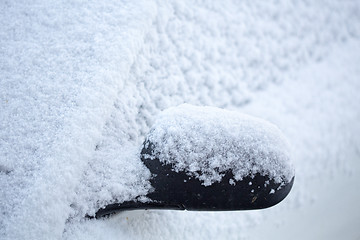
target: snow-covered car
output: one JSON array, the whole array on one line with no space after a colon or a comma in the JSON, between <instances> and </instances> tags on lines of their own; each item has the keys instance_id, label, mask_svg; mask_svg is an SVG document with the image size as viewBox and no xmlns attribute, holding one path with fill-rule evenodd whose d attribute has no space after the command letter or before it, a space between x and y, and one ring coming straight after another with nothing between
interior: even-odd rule
<instances>
[{"instance_id":1,"label":"snow-covered car","mask_svg":"<svg viewBox=\"0 0 360 240\"><path fill-rule=\"evenodd\" d=\"M359 83L360 69L360 4L358 0L340 1L180 1L118 1L114 0L92 1L72 0L68 1L2 0L0 7L0 239L304 239L358 239L359 213L356 208L359 201L360 143L360 87ZM258 211L164 211L154 210L124 211L109 218L91 219L86 216L95 216L98 210L110 205L134 201L144 201L153 188L151 169L144 164L141 155L143 144L163 112L185 103L196 106L210 106L229 111L258 117L274 124L289 141L289 146L279 149L278 153L287 152L296 169L296 177L292 191L284 201L274 207ZM178 159L192 154L184 148L171 148L180 158L163 158L164 162L174 160L175 169L182 170L205 186L223 177L221 171L211 171L199 152L194 165ZM215 129L220 134L208 135L206 129L208 121L202 118L195 126L204 126L202 139L209 143L227 140L215 138L233 133L225 126L238 126L230 122ZM255 165L259 169L289 181L293 174L292 168L275 168L275 175L267 168ZM241 168L227 183L231 186L242 178ZM180 125L173 133L189 133L185 126ZM215 167L236 165L218 165L217 160L233 158L213 158ZM271 166L279 166L288 161L280 161Z\"/></svg>"}]
</instances>

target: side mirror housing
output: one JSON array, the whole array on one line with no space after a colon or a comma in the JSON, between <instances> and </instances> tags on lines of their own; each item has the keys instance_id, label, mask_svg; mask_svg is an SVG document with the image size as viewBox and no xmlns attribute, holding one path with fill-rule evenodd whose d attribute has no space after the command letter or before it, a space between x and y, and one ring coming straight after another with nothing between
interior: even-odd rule
<instances>
[{"instance_id":1,"label":"side mirror housing","mask_svg":"<svg viewBox=\"0 0 360 240\"><path fill-rule=\"evenodd\" d=\"M215 211L263 209L272 206L283 200L291 190L294 180L294 169L291 163L289 147L286 139L275 125L260 119L234 112L211 107L200 107L184 104L177 107L168 109L161 114L150 131L143 145L140 156L142 161L152 174L150 181L153 188L145 197L146 201L133 201L108 205L96 213L97 218L120 210L143 209L165 209Z\"/></svg>"}]
</instances>

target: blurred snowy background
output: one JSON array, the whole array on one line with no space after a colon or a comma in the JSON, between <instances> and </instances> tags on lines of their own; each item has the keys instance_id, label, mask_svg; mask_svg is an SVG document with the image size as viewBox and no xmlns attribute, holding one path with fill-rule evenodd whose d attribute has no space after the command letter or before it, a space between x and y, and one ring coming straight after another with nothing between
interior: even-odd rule
<instances>
[{"instance_id":1,"label":"blurred snowy background","mask_svg":"<svg viewBox=\"0 0 360 240\"><path fill-rule=\"evenodd\" d=\"M290 1L286 0L256 1L73 1L1 0L0 6L0 239L301 239L360 239L360 191L360 39L360 2L356 0L340 1ZM157 115L162 110L185 102L197 105L209 105L251 114L274 123L284 132L292 144L296 175L294 187L288 198L274 208L258 211L214 212L139 211L125 212L106 220L84 220L85 214L94 214L97 209L115 199L125 201L147 192L149 174L138 158L139 147Z\"/></svg>"}]
</instances>

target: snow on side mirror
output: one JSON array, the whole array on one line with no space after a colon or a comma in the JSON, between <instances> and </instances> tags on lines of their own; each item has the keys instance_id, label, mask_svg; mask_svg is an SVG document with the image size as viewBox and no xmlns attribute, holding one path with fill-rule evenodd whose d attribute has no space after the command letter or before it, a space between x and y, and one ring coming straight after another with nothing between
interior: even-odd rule
<instances>
[{"instance_id":1,"label":"snow on side mirror","mask_svg":"<svg viewBox=\"0 0 360 240\"><path fill-rule=\"evenodd\" d=\"M121 210L142 209L166 209L215 211L260 209L270 207L280 202L287 196L291 189L294 181L294 169L290 159L289 146L281 131L274 125L264 120L235 112L211 107L198 107L187 104L165 110L156 121L145 141L141 153L141 160L148 168L152 174L150 181L153 189L146 197L147 201L136 201L112 204L107 206L96 213L96 217L101 217Z\"/></svg>"}]
</instances>

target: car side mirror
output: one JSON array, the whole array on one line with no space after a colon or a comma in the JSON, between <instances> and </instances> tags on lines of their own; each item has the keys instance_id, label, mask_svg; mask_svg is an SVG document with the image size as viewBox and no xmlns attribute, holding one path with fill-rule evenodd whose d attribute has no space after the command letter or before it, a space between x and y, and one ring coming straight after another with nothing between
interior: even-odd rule
<instances>
[{"instance_id":1,"label":"car side mirror","mask_svg":"<svg viewBox=\"0 0 360 240\"><path fill-rule=\"evenodd\" d=\"M142 161L152 174L150 181L153 188L149 193L140 200L111 204L101 209L96 213L96 218L101 217L124 210L147 209L196 210L209 211L227 211L261 209L273 206L280 202L290 193L294 180L294 169L291 163L288 144L285 138L277 127L263 120L235 112L209 107L198 107L184 104L177 107L168 109L161 114L148 135L143 145L140 156Z\"/></svg>"}]
</instances>

